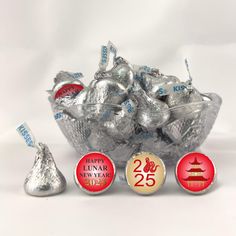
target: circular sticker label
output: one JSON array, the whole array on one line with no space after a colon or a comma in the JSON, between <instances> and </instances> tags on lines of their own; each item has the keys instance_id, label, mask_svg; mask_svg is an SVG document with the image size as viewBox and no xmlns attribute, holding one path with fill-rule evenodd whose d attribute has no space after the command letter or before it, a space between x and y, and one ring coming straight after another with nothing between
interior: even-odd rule
<instances>
[{"instance_id":1,"label":"circular sticker label","mask_svg":"<svg viewBox=\"0 0 236 236\"><path fill-rule=\"evenodd\" d=\"M127 162L126 169L126 177L128 184L132 190L140 194L144 194L146 195L151 194L159 190L164 183L166 175L166 171L165 166L163 162L160 158L153 154L148 152L143 152L133 155L132 158Z\"/></svg>"},{"instance_id":2,"label":"circular sticker label","mask_svg":"<svg viewBox=\"0 0 236 236\"><path fill-rule=\"evenodd\" d=\"M212 185L214 182L216 174L216 170L214 165L210 158L205 155L201 153L195 152L184 155L178 162L176 166L176 178L178 182L181 187L182 188L188 192L193 193L202 193L209 189Z\"/></svg>"},{"instance_id":3,"label":"circular sticker label","mask_svg":"<svg viewBox=\"0 0 236 236\"><path fill-rule=\"evenodd\" d=\"M70 96L78 94L80 91L84 89L85 88L81 85L77 84L66 84L64 85L56 92L54 97L55 99L60 98L62 98L66 96Z\"/></svg>"},{"instance_id":4,"label":"circular sticker label","mask_svg":"<svg viewBox=\"0 0 236 236\"><path fill-rule=\"evenodd\" d=\"M83 190L88 193L92 193L97 194L103 192L109 188L112 184L114 180L115 176L115 166L112 160L108 157L102 153L96 152L91 152L82 157L79 161L76 166L75 173L75 180L77 185Z\"/></svg>"}]
</instances>

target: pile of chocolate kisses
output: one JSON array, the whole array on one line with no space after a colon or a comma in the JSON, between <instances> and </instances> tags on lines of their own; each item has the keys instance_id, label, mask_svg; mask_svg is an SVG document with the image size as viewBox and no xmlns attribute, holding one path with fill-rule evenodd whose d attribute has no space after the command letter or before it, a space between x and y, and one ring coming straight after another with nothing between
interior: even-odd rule
<instances>
[{"instance_id":1,"label":"pile of chocolate kisses","mask_svg":"<svg viewBox=\"0 0 236 236\"><path fill-rule=\"evenodd\" d=\"M53 89L49 90L49 98L56 121L71 145L82 155L92 151L103 152L112 158L117 166L124 167L128 159L135 153L141 151L146 151L154 153L162 158L165 163L173 163L182 155L193 150L203 142L210 131L219 110L221 102L220 97L214 93L202 94L193 86L187 60L185 60L187 70L189 75L187 80L183 82L175 76L162 74L158 69L145 66L132 65L123 58L117 55L117 48L110 42L105 46L101 47L101 59L99 65L99 70L95 73L94 78L87 87L81 80L83 73L74 73L62 71L55 77ZM110 61L114 62L112 68L107 70Z\"/></svg>"}]
</instances>

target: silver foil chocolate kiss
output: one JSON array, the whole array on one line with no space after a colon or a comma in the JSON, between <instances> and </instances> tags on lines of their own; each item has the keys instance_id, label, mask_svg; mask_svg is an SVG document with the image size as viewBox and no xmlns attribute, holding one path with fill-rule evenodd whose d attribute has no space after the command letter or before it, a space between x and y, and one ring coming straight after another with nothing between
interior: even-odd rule
<instances>
[{"instance_id":1,"label":"silver foil chocolate kiss","mask_svg":"<svg viewBox=\"0 0 236 236\"><path fill-rule=\"evenodd\" d=\"M66 179L57 167L54 160L52 155L48 148L46 144L39 143L39 148L36 154L35 161L33 166L31 170L27 176L25 180L24 187L25 191L27 194L40 197L54 195L60 193L64 191L66 187Z\"/></svg>"}]
</instances>

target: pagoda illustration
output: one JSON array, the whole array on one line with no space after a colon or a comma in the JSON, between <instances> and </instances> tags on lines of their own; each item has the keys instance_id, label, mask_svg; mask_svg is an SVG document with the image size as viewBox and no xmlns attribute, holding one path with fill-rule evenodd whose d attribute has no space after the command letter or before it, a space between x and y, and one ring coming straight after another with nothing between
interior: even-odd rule
<instances>
[{"instance_id":1,"label":"pagoda illustration","mask_svg":"<svg viewBox=\"0 0 236 236\"><path fill-rule=\"evenodd\" d=\"M198 161L196 157L195 158L193 162L188 162L191 164L191 168L189 170L185 170L189 173L189 176L187 178L183 178L184 181L187 181L189 187L195 185L196 187L196 185L200 186L204 186L205 182L210 178L205 178L203 175L203 174L205 171L200 167L202 163Z\"/></svg>"}]
</instances>

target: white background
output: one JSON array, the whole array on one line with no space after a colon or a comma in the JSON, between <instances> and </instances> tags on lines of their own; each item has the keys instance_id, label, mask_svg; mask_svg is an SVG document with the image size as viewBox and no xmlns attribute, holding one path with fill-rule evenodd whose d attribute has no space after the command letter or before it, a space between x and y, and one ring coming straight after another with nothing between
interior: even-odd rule
<instances>
[{"instance_id":1,"label":"white background","mask_svg":"<svg viewBox=\"0 0 236 236\"><path fill-rule=\"evenodd\" d=\"M0 0L0 108L0 235L35 235L135 235L211 235L223 235L232 236L236 234L236 176L235 172L236 158L235 94L236 46L236 1L221 0L183 0L107 1L103 0L97 1L86 0L62 1L57 0L23 1ZM116 183L108 193L96 197L85 195L75 187L72 176L74 167L78 157L74 151L67 143L54 121L45 90L51 88L54 75L61 70L84 72L86 85L91 79L98 67L100 46L109 40L119 48L119 54L134 64L143 64L159 67L163 73L176 75L183 80L187 79L183 61L185 57L189 59L195 86L202 92L215 92L222 96L223 104L213 130L202 146L201 151L212 157L218 169L218 182L214 189L203 196L192 196L182 192L175 182L172 169L168 170L167 182L158 194L148 197L137 196L125 185ZM61 195L45 198L37 198L26 196L22 187L25 177L33 163L35 151L26 147L22 140L15 131L15 127L23 121L27 121L38 140L46 142L54 155L58 166L65 175L68 181L67 191Z\"/></svg>"}]
</instances>

